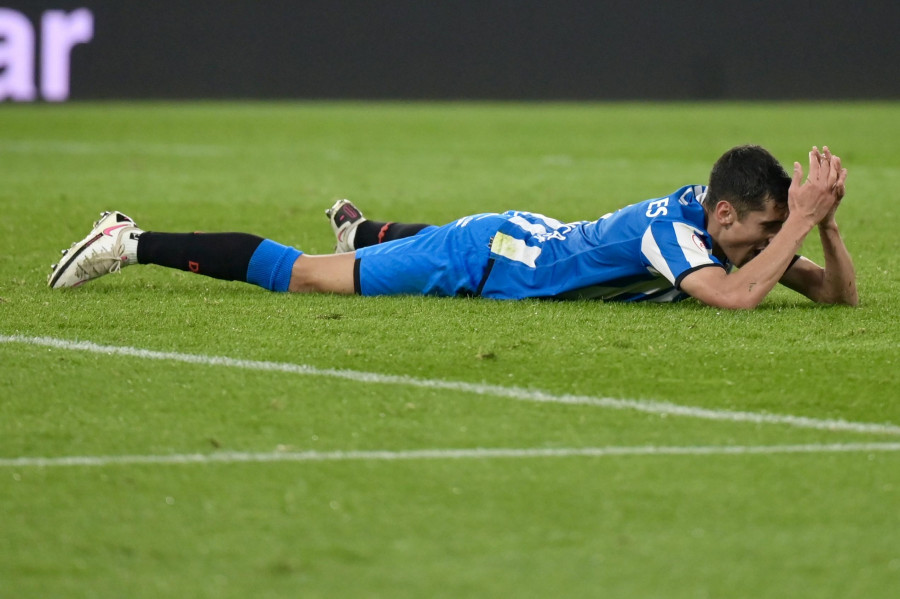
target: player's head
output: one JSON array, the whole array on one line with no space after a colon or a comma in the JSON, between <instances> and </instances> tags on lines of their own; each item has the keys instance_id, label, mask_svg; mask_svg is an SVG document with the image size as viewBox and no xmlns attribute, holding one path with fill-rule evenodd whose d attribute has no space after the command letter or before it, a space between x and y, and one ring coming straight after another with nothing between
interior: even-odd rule
<instances>
[{"instance_id":1,"label":"player's head","mask_svg":"<svg viewBox=\"0 0 900 599\"><path fill-rule=\"evenodd\" d=\"M710 233L719 249L732 263L741 266L761 252L781 227L788 214L788 191L792 179L773 155L762 147L747 145L733 148L725 153L713 166L704 204L707 214Z\"/></svg>"},{"instance_id":2,"label":"player's head","mask_svg":"<svg viewBox=\"0 0 900 599\"><path fill-rule=\"evenodd\" d=\"M772 201L777 205L786 208L791 178L782 166L772 154L760 146L746 145L733 148L720 157L712 168L707 195L707 206L712 209L718 201L728 201L736 211L738 218L742 218L749 212L756 210L764 210L767 201Z\"/></svg>"}]
</instances>

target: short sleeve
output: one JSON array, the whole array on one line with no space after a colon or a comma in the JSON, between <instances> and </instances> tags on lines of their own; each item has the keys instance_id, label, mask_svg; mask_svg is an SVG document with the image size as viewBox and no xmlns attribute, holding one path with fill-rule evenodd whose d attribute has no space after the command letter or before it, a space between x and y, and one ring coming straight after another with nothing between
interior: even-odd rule
<instances>
[{"instance_id":1,"label":"short sleeve","mask_svg":"<svg viewBox=\"0 0 900 599\"><path fill-rule=\"evenodd\" d=\"M725 267L711 253L711 239L707 233L686 223L678 221L654 220L643 235L641 242L641 254L647 265L663 276L678 288L681 281L686 275L700 268L711 266Z\"/></svg>"}]
</instances>

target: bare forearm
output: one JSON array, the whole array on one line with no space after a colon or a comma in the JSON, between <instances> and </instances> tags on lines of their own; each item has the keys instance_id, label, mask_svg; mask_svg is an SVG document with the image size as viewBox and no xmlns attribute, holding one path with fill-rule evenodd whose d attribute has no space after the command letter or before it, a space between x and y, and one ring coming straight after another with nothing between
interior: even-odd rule
<instances>
[{"instance_id":1,"label":"bare forearm","mask_svg":"<svg viewBox=\"0 0 900 599\"><path fill-rule=\"evenodd\" d=\"M738 307L754 307L760 303L779 281L811 230L808 224L789 219L779 233L772 240L768 247L755 258L736 272L728 276L732 297L738 298Z\"/></svg>"},{"instance_id":2,"label":"bare forearm","mask_svg":"<svg viewBox=\"0 0 900 599\"><path fill-rule=\"evenodd\" d=\"M812 230L812 225L797 219L790 219L762 253L733 273L728 274L718 269L700 269L687 276L681 284L681 289L692 296L709 305L730 309L752 309L762 301L784 274L807 235Z\"/></svg>"},{"instance_id":3,"label":"bare forearm","mask_svg":"<svg viewBox=\"0 0 900 599\"><path fill-rule=\"evenodd\" d=\"M841 237L836 223L832 220L829 224L823 223L819 225L819 230L825 262L825 267L823 275L820 301L827 303L840 303L854 306L858 304L858 296L855 271L853 263L848 251Z\"/></svg>"}]
</instances>

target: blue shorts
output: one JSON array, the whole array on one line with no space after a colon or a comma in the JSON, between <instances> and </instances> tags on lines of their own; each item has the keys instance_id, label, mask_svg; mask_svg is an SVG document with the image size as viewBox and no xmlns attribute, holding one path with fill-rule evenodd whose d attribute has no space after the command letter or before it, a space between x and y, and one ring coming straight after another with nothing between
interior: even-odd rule
<instances>
[{"instance_id":1,"label":"blue shorts","mask_svg":"<svg viewBox=\"0 0 900 599\"><path fill-rule=\"evenodd\" d=\"M497 214L480 214L463 218L443 226L429 226L413 236L363 248L357 250L354 275L356 292L366 296L389 295L428 295L443 296L476 295L485 277L490 256L490 244L500 225L508 218Z\"/></svg>"}]
</instances>

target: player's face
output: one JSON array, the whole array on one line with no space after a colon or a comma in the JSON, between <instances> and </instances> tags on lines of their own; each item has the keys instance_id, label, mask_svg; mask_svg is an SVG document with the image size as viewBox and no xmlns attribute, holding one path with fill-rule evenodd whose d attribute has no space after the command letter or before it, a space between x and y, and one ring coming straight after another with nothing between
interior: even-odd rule
<instances>
[{"instance_id":1,"label":"player's face","mask_svg":"<svg viewBox=\"0 0 900 599\"><path fill-rule=\"evenodd\" d=\"M738 267L743 266L765 249L771 240L780 230L787 217L787 210L780 208L771 200L765 203L765 209L748 212L743 218L735 220L727 229L722 231L717 241L721 249L732 263Z\"/></svg>"}]
</instances>

